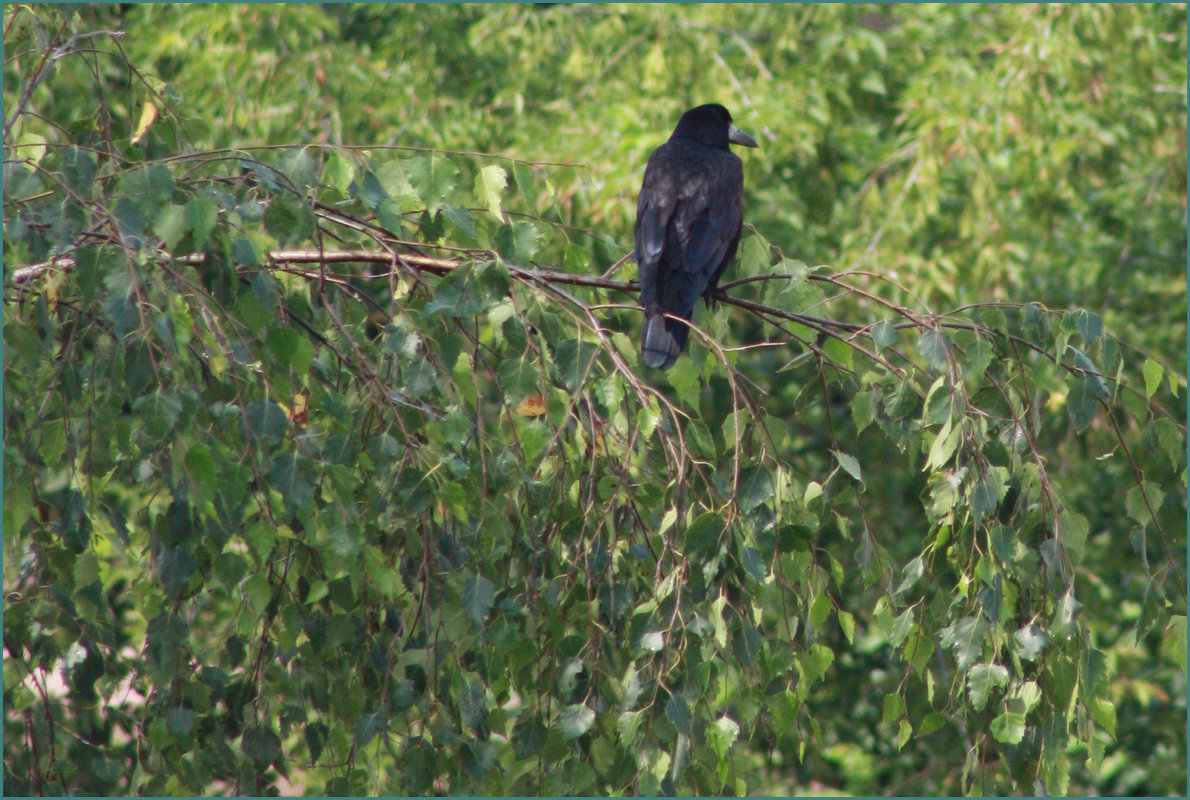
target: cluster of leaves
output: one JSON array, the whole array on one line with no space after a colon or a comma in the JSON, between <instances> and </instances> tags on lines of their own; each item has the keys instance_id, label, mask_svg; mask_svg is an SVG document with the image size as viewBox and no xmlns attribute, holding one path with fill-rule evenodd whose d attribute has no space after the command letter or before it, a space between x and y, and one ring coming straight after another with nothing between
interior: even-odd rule
<instances>
[{"instance_id":1,"label":"cluster of leaves","mask_svg":"<svg viewBox=\"0 0 1190 800\"><path fill-rule=\"evenodd\" d=\"M118 91L106 83L130 65L101 34L67 40L53 13L17 7L5 26L22 51L5 124L5 779L12 791L115 794L304 791L333 794L743 793L818 779L860 792L1178 791L1185 779L1185 632L1185 426L1171 414L1185 388L1184 368L1127 342L1094 310L1050 311L1038 303L981 303L935 314L896 284L863 270L810 269L756 230L748 234L717 313L704 316L688 354L656 386L637 362L633 286L615 276L623 247L589 231L567 167L471 154L394 147L194 148L173 89L146 77ZM42 81L91 84L99 106L62 106L72 120L35 113ZM426 10L466 18L475 50L494 26L536 11ZM882 79L870 64L855 89L872 94ZM596 12L612 27L641 12ZM228 18L204 8L188 21Z\"/></svg>"}]
</instances>

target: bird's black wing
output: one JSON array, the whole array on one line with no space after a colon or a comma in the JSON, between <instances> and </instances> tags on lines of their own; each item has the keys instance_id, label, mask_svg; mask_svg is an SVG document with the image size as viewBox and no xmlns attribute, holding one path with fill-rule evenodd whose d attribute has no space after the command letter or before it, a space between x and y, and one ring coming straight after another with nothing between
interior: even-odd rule
<instances>
[{"instance_id":1,"label":"bird's black wing","mask_svg":"<svg viewBox=\"0 0 1190 800\"><path fill-rule=\"evenodd\" d=\"M716 151L708 155L707 164L688 185L689 195L680 200L674 223L679 230L686 228L684 250L683 269L691 275L692 284L697 284L697 292L686 300L692 312L694 300L700 295L707 296L715 287L721 274L735 254L742 226L742 164L737 156L729 152Z\"/></svg>"},{"instance_id":2,"label":"bird's black wing","mask_svg":"<svg viewBox=\"0 0 1190 800\"><path fill-rule=\"evenodd\" d=\"M689 331L684 323L663 318L664 312L689 320L698 296L707 295L734 254L739 237L742 215L742 164L736 155L682 140L671 140L657 149L648 161L638 202L635 235L642 303L647 311L641 349L646 363L665 369L674 362L684 346Z\"/></svg>"},{"instance_id":3,"label":"bird's black wing","mask_svg":"<svg viewBox=\"0 0 1190 800\"><path fill-rule=\"evenodd\" d=\"M673 187L677 194L674 209L667 222L663 256L661 260L659 305L666 311L689 319L696 299L713 288L723 270L734 254L740 233L742 217L742 164L735 154L699 147L680 148L681 166L677 171Z\"/></svg>"}]
</instances>

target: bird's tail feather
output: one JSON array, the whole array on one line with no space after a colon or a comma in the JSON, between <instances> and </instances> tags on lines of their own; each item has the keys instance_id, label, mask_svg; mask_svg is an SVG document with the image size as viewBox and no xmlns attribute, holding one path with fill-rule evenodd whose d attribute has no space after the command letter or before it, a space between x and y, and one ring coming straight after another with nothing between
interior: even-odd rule
<instances>
[{"instance_id":1,"label":"bird's tail feather","mask_svg":"<svg viewBox=\"0 0 1190 800\"><path fill-rule=\"evenodd\" d=\"M688 332L687 326L681 322L667 319L661 314L648 315L642 332L641 348L642 360L648 366L664 370L673 366L684 347Z\"/></svg>"}]
</instances>

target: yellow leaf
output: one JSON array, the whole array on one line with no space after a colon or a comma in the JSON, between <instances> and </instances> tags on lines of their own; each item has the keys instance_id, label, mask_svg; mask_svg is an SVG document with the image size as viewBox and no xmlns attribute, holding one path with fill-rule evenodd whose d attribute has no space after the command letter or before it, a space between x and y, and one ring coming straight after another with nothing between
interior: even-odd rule
<instances>
[{"instance_id":1,"label":"yellow leaf","mask_svg":"<svg viewBox=\"0 0 1190 800\"><path fill-rule=\"evenodd\" d=\"M290 422L296 426L301 427L308 424L308 414L307 410L308 400L308 392L302 391L295 394L292 407L283 403L277 403L281 408Z\"/></svg>"},{"instance_id":2,"label":"yellow leaf","mask_svg":"<svg viewBox=\"0 0 1190 800\"><path fill-rule=\"evenodd\" d=\"M527 398L520 403L516 409L515 414L522 416L540 416L546 413L546 408L541 394L536 394Z\"/></svg>"},{"instance_id":3,"label":"yellow leaf","mask_svg":"<svg viewBox=\"0 0 1190 800\"><path fill-rule=\"evenodd\" d=\"M140 141L157 117L157 109L154 103L150 100L146 100L135 132L130 143L135 144Z\"/></svg>"}]
</instances>

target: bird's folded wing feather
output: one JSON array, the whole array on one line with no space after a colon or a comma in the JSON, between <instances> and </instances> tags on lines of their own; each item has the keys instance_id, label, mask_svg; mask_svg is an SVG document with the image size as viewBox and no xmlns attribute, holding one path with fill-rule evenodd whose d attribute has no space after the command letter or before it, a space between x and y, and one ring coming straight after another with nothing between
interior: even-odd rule
<instances>
[{"instance_id":1,"label":"bird's folded wing feather","mask_svg":"<svg viewBox=\"0 0 1190 800\"><path fill-rule=\"evenodd\" d=\"M686 272L703 275L708 278L723 261L739 224L738 213L733 220L732 215L712 206L702 208L693 219L688 221L688 242L683 267Z\"/></svg>"},{"instance_id":2,"label":"bird's folded wing feather","mask_svg":"<svg viewBox=\"0 0 1190 800\"><path fill-rule=\"evenodd\" d=\"M669 215L665 213L666 209L660 203L652 202L646 194L642 192L641 201L638 205L638 226L636 238L637 251L636 256L639 264L655 264L660 258L664 247L666 223Z\"/></svg>"}]
</instances>

